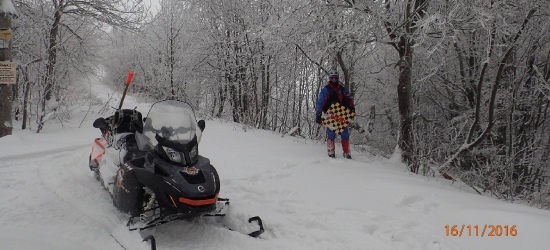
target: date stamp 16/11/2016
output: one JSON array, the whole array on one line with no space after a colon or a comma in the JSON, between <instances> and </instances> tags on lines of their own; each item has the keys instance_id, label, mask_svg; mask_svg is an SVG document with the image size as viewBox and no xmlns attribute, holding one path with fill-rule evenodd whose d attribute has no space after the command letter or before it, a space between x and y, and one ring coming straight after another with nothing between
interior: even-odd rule
<instances>
[{"instance_id":1,"label":"date stamp 16/11/2016","mask_svg":"<svg viewBox=\"0 0 550 250\"><path fill-rule=\"evenodd\" d=\"M475 225L469 225L463 224L461 225L445 225L445 230L446 236L457 237L514 237L518 235L518 230L516 225L495 225L491 224Z\"/></svg>"}]
</instances>

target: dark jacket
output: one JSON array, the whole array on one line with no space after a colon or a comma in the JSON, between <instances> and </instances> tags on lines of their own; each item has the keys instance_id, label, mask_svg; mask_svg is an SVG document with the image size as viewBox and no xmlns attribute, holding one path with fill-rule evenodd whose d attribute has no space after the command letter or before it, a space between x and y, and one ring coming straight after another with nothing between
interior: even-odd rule
<instances>
[{"instance_id":1,"label":"dark jacket","mask_svg":"<svg viewBox=\"0 0 550 250\"><path fill-rule=\"evenodd\" d=\"M342 85L338 83L330 83L324 87L321 91L318 99L316 104L316 113L319 114L322 112L326 112L330 107L331 104L337 102L346 107L350 108L354 107L354 103L350 95L348 90Z\"/></svg>"}]
</instances>

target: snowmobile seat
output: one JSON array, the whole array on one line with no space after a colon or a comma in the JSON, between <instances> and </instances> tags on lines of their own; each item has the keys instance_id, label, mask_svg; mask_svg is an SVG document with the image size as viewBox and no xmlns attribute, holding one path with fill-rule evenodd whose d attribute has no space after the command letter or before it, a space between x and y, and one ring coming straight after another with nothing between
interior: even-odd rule
<instances>
[{"instance_id":1,"label":"snowmobile seat","mask_svg":"<svg viewBox=\"0 0 550 250\"><path fill-rule=\"evenodd\" d=\"M113 127L116 133L135 133L137 129L135 125L143 127L143 121L142 114L138 111L134 109L123 109L115 111L113 122Z\"/></svg>"}]
</instances>

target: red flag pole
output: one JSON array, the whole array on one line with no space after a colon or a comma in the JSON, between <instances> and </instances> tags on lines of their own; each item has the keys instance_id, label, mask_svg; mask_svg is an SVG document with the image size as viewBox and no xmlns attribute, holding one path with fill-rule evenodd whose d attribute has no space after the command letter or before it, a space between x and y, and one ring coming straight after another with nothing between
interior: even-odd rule
<instances>
[{"instance_id":1,"label":"red flag pole","mask_svg":"<svg viewBox=\"0 0 550 250\"><path fill-rule=\"evenodd\" d=\"M134 76L133 70L130 70L128 73L127 79L126 81L126 85L120 102L118 110L119 109L121 109L129 86L133 79L133 74Z\"/></svg>"}]
</instances>

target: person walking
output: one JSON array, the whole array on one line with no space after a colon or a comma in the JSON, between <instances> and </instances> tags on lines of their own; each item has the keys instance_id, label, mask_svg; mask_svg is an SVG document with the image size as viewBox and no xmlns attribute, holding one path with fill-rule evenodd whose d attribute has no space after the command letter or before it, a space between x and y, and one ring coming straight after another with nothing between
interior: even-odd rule
<instances>
[{"instance_id":1,"label":"person walking","mask_svg":"<svg viewBox=\"0 0 550 250\"><path fill-rule=\"evenodd\" d=\"M320 92L316 105L316 123L321 124L322 120L322 113L327 111L333 103L338 103L354 112L355 112L355 106L349 92L339 81L339 76L338 71L332 69L329 73L329 82ZM336 133L328 128L326 130L327 136L326 140L327 146L328 156L335 159L335 143ZM348 127L346 127L341 134L341 140L344 158L351 159L349 144L349 138L350 136Z\"/></svg>"}]
</instances>

